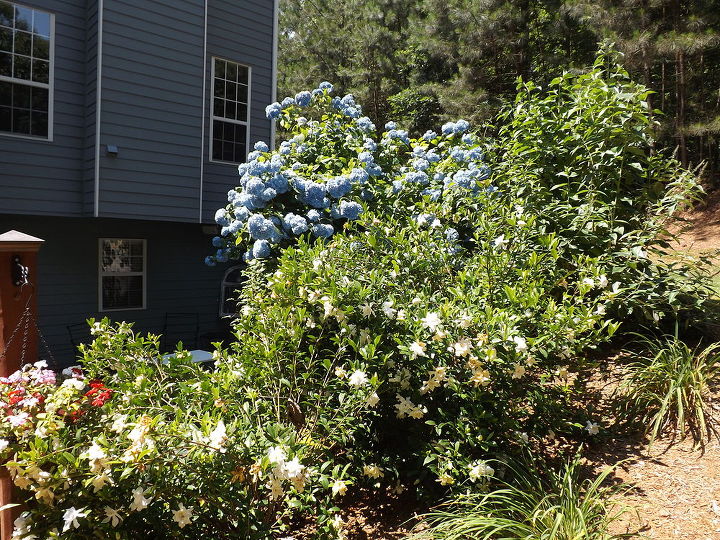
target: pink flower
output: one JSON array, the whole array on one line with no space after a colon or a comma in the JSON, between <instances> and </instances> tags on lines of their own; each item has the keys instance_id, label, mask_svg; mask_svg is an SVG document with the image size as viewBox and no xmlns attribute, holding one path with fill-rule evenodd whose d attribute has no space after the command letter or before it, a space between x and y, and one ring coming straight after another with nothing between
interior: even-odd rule
<instances>
[{"instance_id":1,"label":"pink flower","mask_svg":"<svg viewBox=\"0 0 720 540\"><path fill-rule=\"evenodd\" d=\"M29 413L24 412L20 412L19 414L7 416L6 420L14 427L18 427L22 426L27 423L30 417Z\"/></svg>"},{"instance_id":2,"label":"pink flower","mask_svg":"<svg viewBox=\"0 0 720 540\"><path fill-rule=\"evenodd\" d=\"M37 383L41 384L52 385L56 384L56 377L55 373L51 370L39 370L34 374L34 378Z\"/></svg>"}]
</instances>

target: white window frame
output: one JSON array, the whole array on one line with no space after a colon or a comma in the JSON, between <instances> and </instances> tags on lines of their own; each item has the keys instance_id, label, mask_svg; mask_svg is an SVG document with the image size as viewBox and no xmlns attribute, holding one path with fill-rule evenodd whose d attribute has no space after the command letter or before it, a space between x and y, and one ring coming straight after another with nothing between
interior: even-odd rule
<instances>
[{"instance_id":1,"label":"white window frame","mask_svg":"<svg viewBox=\"0 0 720 540\"><path fill-rule=\"evenodd\" d=\"M147 240L140 238L108 237L98 238L98 312L137 311L147 309ZM116 240L139 241L143 242L143 268L142 272L109 272L103 271L102 265L103 241ZM108 276L142 276L143 280L142 303L142 307L118 308L105 308L103 304L103 277Z\"/></svg>"},{"instance_id":2,"label":"white window frame","mask_svg":"<svg viewBox=\"0 0 720 540\"><path fill-rule=\"evenodd\" d=\"M222 57L216 56L211 56L211 74L210 111L208 154L208 160L212 163L232 165L236 166L245 161L250 150L250 127L252 92L252 66ZM215 82L215 72L216 60L219 60L232 63L248 70L248 91L247 102L246 121L242 121L223 117L214 116ZM213 148L214 140L213 133L215 120L246 126L246 148L245 159L241 162L232 162L221 160L217 160L213 158Z\"/></svg>"},{"instance_id":3,"label":"white window frame","mask_svg":"<svg viewBox=\"0 0 720 540\"><path fill-rule=\"evenodd\" d=\"M227 269L223 275L223 278L221 284L220 298L219 313L220 318L233 318L238 316L238 313L228 313L224 311L225 303L225 297L226 289L231 288L237 288L238 282L227 281L228 276L233 272L237 270L241 270L246 266L242 265L236 265Z\"/></svg>"},{"instance_id":4,"label":"white window frame","mask_svg":"<svg viewBox=\"0 0 720 540\"><path fill-rule=\"evenodd\" d=\"M19 6L24 8L42 12L50 16L50 38L48 83L42 83L9 77L0 75L0 81L2 81L34 87L42 88L48 90L48 136L45 137L0 131L0 136L31 140L43 142L53 142L54 136L54 85L55 49L55 14L42 9L37 8L16 2L6 0L6 2L12 6Z\"/></svg>"}]
</instances>

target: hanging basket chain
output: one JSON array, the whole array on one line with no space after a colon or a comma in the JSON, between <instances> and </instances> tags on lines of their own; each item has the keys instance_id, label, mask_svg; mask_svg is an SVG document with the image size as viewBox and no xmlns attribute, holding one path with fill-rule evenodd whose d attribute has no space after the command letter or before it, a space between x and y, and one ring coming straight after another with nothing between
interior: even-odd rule
<instances>
[{"instance_id":1,"label":"hanging basket chain","mask_svg":"<svg viewBox=\"0 0 720 540\"><path fill-rule=\"evenodd\" d=\"M31 293L28 297L21 317L5 345L4 351L0 354L0 359L4 359L11 345L18 334L21 327L23 328L23 339L21 351L20 366L24 365L29 341L29 324L32 317L30 305L33 297ZM51 369L56 369L57 365L51 350L39 326L36 317L33 320L36 331L48 358ZM31 285L30 283L26 283L21 286Z\"/></svg>"}]
</instances>

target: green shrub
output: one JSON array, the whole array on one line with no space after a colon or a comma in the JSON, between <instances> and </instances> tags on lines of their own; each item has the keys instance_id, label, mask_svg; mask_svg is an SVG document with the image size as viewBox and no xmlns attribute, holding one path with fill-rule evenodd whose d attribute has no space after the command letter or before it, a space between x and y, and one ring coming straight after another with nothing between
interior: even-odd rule
<instances>
[{"instance_id":1,"label":"green shrub","mask_svg":"<svg viewBox=\"0 0 720 540\"><path fill-rule=\"evenodd\" d=\"M689 432L696 442L700 443L717 432L714 422L712 409L707 402L710 382L720 374L720 344L693 348L674 335L658 339L650 337L638 337L640 351L629 351L632 361L628 366L628 374L620 390L629 407L630 420L640 421L649 435L651 443L661 434L670 429L679 431L682 438Z\"/></svg>"},{"instance_id":2,"label":"green shrub","mask_svg":"<svg viewBox=\"0 0 720 540\"><path fill-rule=\"evenodd\" d=\"M411 535L412 540L504 539L509 540L609 540L626 537L613 535L609 531L609 526L625 512L625 508L618 508L610 499L622 488L602 486L613 469L608 469L593 479L580 480L577 459L567 465L559 472L550 472L546 479L535 470L531 468L521 470L511 469L512 479L489 492L464 495L423 516L430 529Z\"/></svg>"}]
</instances>

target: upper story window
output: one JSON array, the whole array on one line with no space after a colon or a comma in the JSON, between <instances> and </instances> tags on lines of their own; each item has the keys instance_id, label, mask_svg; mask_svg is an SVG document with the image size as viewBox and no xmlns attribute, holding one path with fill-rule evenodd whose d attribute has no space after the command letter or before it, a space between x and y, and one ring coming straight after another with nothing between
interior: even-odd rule
<instances>
[{"instance_id":1,"label":"upper story window","mask_svg":"<svg viewBox=\"0 0 720 540\"><path fill-rule=\"evenodd\" d=\"M211 134L211 161L234 163L242 163L246 161L249 124L250 68L230 61L217 58L213 58L212 69L212 79L213 85L212 97Z\"/></svg>"},{"instance_id":2,"label":"upper story window","mask_svg":"<svg viewBox=\"0 0 720 540\"><path fill-rule=\"evenodd\" d=\"M14 3L0 0L0 133L48 139L52 139L52 105L53 39L54 17L49 13Z\"/></svg>"},{"instance_id":3,"label":"upper story window","mask_svg":"<svg viewBox=\"0 0 720 540\"><path fill-rule=\"evenodd\" d=\"M146 241L142 239L130 239L104 238L100 241L99 261L100 265L99 280L99 311L145 309L146 305Z\"/></svg>"}]
</instances>

